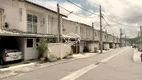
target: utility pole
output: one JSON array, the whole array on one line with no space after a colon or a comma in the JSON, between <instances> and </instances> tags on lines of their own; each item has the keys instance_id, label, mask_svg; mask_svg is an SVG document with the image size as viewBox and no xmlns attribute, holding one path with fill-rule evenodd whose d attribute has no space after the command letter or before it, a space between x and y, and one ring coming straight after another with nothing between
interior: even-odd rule
<instances>
[{"instance_id":1,"label":"utility pole","mask_svg":"<svg viewBox=\"0 0 142 80\"><path fill-rule=\"evenodd\" d=\"M93 30L92 35L93 36L92 39L94 44L94 23L92 21L92 32Z\"/></svg>"},{"instance_id":2,"label":"utility pole","mask_svg":"<svg viewBox=\"0 0 142 80\"><path fill-rule=\"evenodd\" d=\"M115 39L114 34L113 32L113 48L115 48L115 44L114 39Z\"/></svg>"},{"instance_id":3,"label":"utility pole","mask_svg":"<svg viewBox=\"0 0 142 80\"><path fill-rule=\"evenodd\" d=\"M139 35L140 39L139 50L142 51L142 26L140 26L140 37Z\"/></svg>"},{"instance_id":4,"label":"utility pole","mask_svg":"<svg viewBox=\"0 0 142 80\"><path fill-rule=\"evenodd\" d=\"M140 51L140 32L138 32L138 42L137 47L138 45L138 51Z\"/></svg>"},{"instance_id":5,"label":"utility pole","mask_svg":"<svg viewBox=\"0 0 142 80\"><path fill-rule=\"evenodd\" d=\"M142 26L140 26L140 44L142 44Z\"/></svg>"},{"instance_id":6,"label":"utility pole","mask_svg":"<svg viewBox=\"0 0 142 80\"><path fill-rule=\"evenodd\" d=\"M61 31L60 18L60 11L59 4L57 4L57 8L58 20L58 43L62 41L61 38Z\"/></svg>"},{"instance_id":7,"label":"utility pole","mask_svg":"<svg viewBox=\"0 0 142 80\"><path fill-rule=\"evenodd\" d=\"M125 47L126 45L126 40L127 42L126 37L126 32L125 35Z\"/></svg>"},{"instance_id":8,"label":"utility pole","mask_svg":"<svg viewBox=\"0 0 142 80\"><path fill-rule=\"evenodd\" d=\"M102 34L102 19L101 21L102 18L101 7L100 5L100 52L102 55L103 51L103 47Z\"/></svg>"},{"instance_id":9,"label":"utility pole","mask_svg":"<svg viewBox=\"0 0 142 80\"><path fill-rule=\"evenodd\" d=\"M117 41L116 48L118 48L118 43L119 45L118 41L119 37L118 39L118 34L117 36Z\"/></svg>"},{"instance_id":10,"label":"utility pole","mask_svg":"<svg viewBox=\"0 0 142 80\"><path fill-rule=\"evenodd\" d=\"M122 28L120 28L120 47L122 47Z\"/></svg>"}]
</instances>

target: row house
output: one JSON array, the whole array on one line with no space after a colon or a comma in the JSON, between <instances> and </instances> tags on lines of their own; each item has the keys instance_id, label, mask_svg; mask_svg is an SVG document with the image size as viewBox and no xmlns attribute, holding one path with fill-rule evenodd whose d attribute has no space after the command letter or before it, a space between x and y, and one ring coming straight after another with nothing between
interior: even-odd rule
<instances>
[{"instance_id":1,"label":"row house","mask_svg":"<svg viewBox=\"0 0 142 80\"><path fill-rule=\"evenodd\" d=\"M68 20L66 19L64 19L63 22L63 34L65 35L71 33L73 33L79 35L81 38L80 42L76 45L75 46L73 49L75 53L84 52L84 48L87 47L89 51L90 52L94 52L94 48L99 49L100 47L100 43L99 45L100 39L100 31L93 28L91 28L93 27L82 23L77 22ZM113 35L107 34L107 32L103 31L102 36L103 36L102 38L103 42L103 46L104 48L102 49L107 49L114 48L114 44L112 44L113 42L113 38L115 37L111 36ZM77 48L77 52L75 52L76 50ZM117 42L117 39L116 40Z\"/></svg>"},{"instance_id":2,"label":"row house","mask_svg":"<svg viewBox=\"0 0 142 80\"><path fill-rule=\"evenodd\" d=\"M38 43L40 38L44 38L43 37L48 39L49 43L56 43L57 37L59 35L58 30L58 19L57 12L32 2L25 0L1 0L0 3L0 49L1 47L7 45L11 47L18 47L24 54L24 60L28 60L37 58L38 56L36 48L37 44ZM61 18L64 17L68 17L60 13L61 28L61 32L63 40L69 37L63 35L65 35L71 34L70 33L80 36L80 40L74 45L72 46L74 53L84 52L86 47L89 52L94 52L94 48L95 48L99 49L99 45L100 31L95 29L90 26L85 24L72 21L65 19ZM106 32L103 32L103 38L104 46L106 42L107 44L107 39L108 37ZM69 39L73 41L77 40L73 37Z\"/></svg>"},{"instance_id":3,"label":"row house","mask_svg":"<svg viewBox=\"0 0 142 80\"><path fill-rule=\"evenodd\" d=\"M92 27L85 24L73 21L67 20L68 19L63 19L63 25L62 23L63 27L63 35L66 35L72 33L77 35L81 37L80 38L79 42L72 46L74 53L76 53L83 52L84 48L84 47L88 47L90 51L91 47L91 44L93 40L92 37L93 39L93 31Z\"/></svg>"},{"instance_id":4,"label":"row house","mask_svg":"<svg viewBox=\"0 0 142 80\"><path fill-rule=\"evenodd\" d=\"M91 51L92 47L93 39L93 28L91 26L81 23L80 24L80 32L81 36L80 47L80 52L84 52L86 47L87 49L88 47L88 51Z\"/></svg>"},{"instance_id":5,"label":"row house","mask_svg":"<svg viewBox=\"0 0 142 80\"><path fill-rule=\"evenodd\" d=\"M25 0L1 0L0 3L0 43L4 43L2 44L4 45L0 44L1 46L6 45L17 46L18 46L23 53L24 53L24 60L34 59L37 58L37 52L36 47L38 42L40 38L45 37L50 40L48 41L51 42L56 42L56 39L58 35L57 18L57 12L54 11L39 5L29 1ZM66 17L66 16L61 14L60 18L61 24L62 22L62 17ZM16 40L15 43L12 42L13 38Z\"/></svg>"},{"instance_id":6,"label":"row house","mask_svg":"<svg viewBox=\"0 0 142 80\"><path fill-rule=\"evenodd\" d=\"M66 34L73 33L79 35L81 38L80 42L79 42L75 45L74 45L73 49L74 53L84 52L84 48L87 47L89 51L90 52L94 52L94 48L99 49L100 47L100 43L99 45L100 39L100 31L93 28L91 28L93 27L82 23L77 22L65 19L63 19L63 35L68 35ZM103 49L107 50L111 48L115 48L119 47L119 42L120 44L119 38L116 37L112 35L107 33L108 32L103 31L102 36L103 45Z\"/></svg>"},{"instance_id":7,"label":"row house","mask_svg":"<svg viewBox=\"0 0 142 80\"><path fill-rule=\"evenodd\" d=\"M66 39L70 39L71 41L75 41L75 37L76 35L80 36L81 35L80 32L80 26L78 22L71 21L66 19L63 19L62 26L62 37L64 42ZM77 43L71 46L73 50L73 53L79 53L80 51L80 46L79 42L80 41L76 42ZM68 34L69 35L72 34L73 34L73 36L69 36L68 38ZM65 36L66 34L67 36Z\"/></svg>"}]
</instances>

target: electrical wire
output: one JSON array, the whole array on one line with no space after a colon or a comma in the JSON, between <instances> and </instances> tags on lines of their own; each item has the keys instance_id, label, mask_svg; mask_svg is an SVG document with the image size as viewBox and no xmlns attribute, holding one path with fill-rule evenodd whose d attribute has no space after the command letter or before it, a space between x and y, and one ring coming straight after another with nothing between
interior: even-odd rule
<instances>
[{"instance_id":1,"label":"electrical wire","mask_svg":"<svg viewBox=\"0 0 142 80\"><path fill-rule=\"evenodd\" d=\"M108 19L114 22L114 23L118 23L117 24L129 27L133 25L127 25L114 20L111 18L103 14L102 15L104 16ZM136 27L135 25L134 27ZM120 28L120 27L119 26L119 28Z\"/></svg>"},{"instance_id":2,"label":"electrical wire","mask_svg":"<svg viewBox=\"0 0 142 80\"><path fill-rule=\"evenodd\" d=\"M70 13L75 15L79 17L86 18L95 18L99 16L92 17L88 17L82 16L77 14L72 11L70 11L67 9L61 6L58 6L61 8Z\"/></svg>"},{"instance_id":3,"label":"electrical wire","mask_svg":"<svg viewBox=\"0 0 142 80\"><path fill-rule=\"evenodd\" d=\"M69 0L67 0L67 1L81 9L85 11L94 15L99 15L94 12L89 11L86 9L80 6Z\"/></svg>"},{"instance_id":4,"label":"electrical wire","mask_svg":"<svg viewBox=\"0 0 142 80\"><path fill-rule=\"evenodd\" d=\"M119 34L117 33L112 29L110 28L108 23L102 15L102 18L105 22L107 24L104 28L108 27L111 31L117 35Z\"/></svg>"}]
</instances>

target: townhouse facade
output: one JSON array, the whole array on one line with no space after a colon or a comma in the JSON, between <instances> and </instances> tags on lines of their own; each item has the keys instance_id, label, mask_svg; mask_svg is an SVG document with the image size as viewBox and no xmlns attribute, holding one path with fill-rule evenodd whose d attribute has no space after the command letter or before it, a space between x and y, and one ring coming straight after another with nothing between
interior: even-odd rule
<instances>
[{"instance_id":1,"label":"townhouse facade","mask_svg":"<svg viewBox=\"0 0 142 80\"><path fill-rule=\"evenodd\" d=\"M78 45L78 52L83 52L85 46L87 46L89 50L89 52L94 52L94 48L100 49L100 43L99 45L100 39L100 31L93 28L92 27L92 26L86 24L73 21L65 19L63 19L63 25L62 23L63 27L63 34L73 33L79 35L81 38L80 42L76 45ZM103 49L106 50L110 49L119 48L120 46L120 39L117 37L113 35L109 34L105 31L103 31L102 35L103 45ZM122 44L124 45L125 41L126 40L122 40Z\"/></svg>"},{"instance_id":2,"label":"townhouse facade","mask_svg":"<svg viewBox=\"0 0 142 80\"><path fill-rule=\"evenodd\" d=\"M56 39L58 35L57 16L57 12L44 7L29 1L25 0L1 0L0 3L0 15L1 22L0 20L1 27L0 25L1 31L0 33L1 39L5 39L5 37L10 37L8 38L9 40L13 37L14 38L16 38L17 44L16 44L24 54L24 60L34 59L37 58L37 52L36 47L38 42L40 38L44 37L48 39L52 42L56 42ZM60 18L61 24L62 22L62 16L66 16L61 14ZM4 43L6 43L5 41Z\"/></svg>"},{"instance_id":3,"label":"townhouse facade","mask_svg":"<svg viewBox=\"0 0 142 80\"><path fill-rule=\"evenodd\" d=\"M10 40L9 41L9 44L16 45L17 45L24 54L24 60L28 60L37 58L38 56L36 48L37 44L38 43L40 38L44 38L43 37L48 39L49 43L51 42L56 43L57 39L58 34L59 36L58 29L58 19L57 12L44 7L35 3L25 0L3 0L1 1L0 2L0 42L3 43L8 44L6 41ZM80 39L75 45L71 46L74 52L74 53L78 53L83 52L86 47L88 48L88 52L94 52L95 47L97 49L101 48L100 47L99 45L100 39L100 31L93 28L93 27L86 24L68 20L66 19L61 18L64 17L68 17L62 14L60 15L61 27L61 34L64 35L68 35L66 34L72 33L77 35L80 36ZM115 43L115 47L119 47L119 42L120 44L119 38L115 37L116 36L109 35L105 32L103 32L103 43L104 49L105 49L113 48L109 46L113 46L114 49L114 44L111 43ZM18 43L12 44L12 42L10 43L11 38L15 38L17 42ZM75 41L74 37L70 39ZM4 42L2 42L2 38L3 40ZM64 38L63 36L61 37Z\"/></svg>"}]
</instances>

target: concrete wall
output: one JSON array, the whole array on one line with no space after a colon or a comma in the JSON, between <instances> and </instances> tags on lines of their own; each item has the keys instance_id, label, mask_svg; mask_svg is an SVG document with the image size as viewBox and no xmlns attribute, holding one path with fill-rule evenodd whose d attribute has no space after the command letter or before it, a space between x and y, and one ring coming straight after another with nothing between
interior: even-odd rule
<instances>
[{"instance_id":1,"label":"concrete wall","mask_svg":"<svg viewBox=\"0 0 142 80\"><path fill-rule=\"evenodd\" d=\"M52 55L56 56L58 58L62 58L68 55L71 51L71 46L69 44L59 43L48 43L49 55L51 54Z\"/></svg>"},{"instance_id":2,"label":"concrete wall","mask_svg":"<svg viewBox=\"0 0 142 80\"><path fill-rule=\"evenodd\" d=\"M100 31L96 30L94 30L94 39L95 41L99 41L100 39Z\"/></svg>"},{"instance_id":3,"label":"concrete wall","mask_svg":"<svg viewBox=\"0 0 142 80\"><path fill-rule=\"evenodd\" d=\"M65 35L69 33L72 33L80 35L80 27L78 23L76 22L71 21L64 19L63 20L63 25L62 23L63 27L63 34Z\"/></svg>"},{"instance_id":4,"label":"concrete wall","mask_svg":"<svg viewBox=\"0 0 142 80\"><path fill-rule=\"evenodd\" d=\"M105 32L102 33L102 38L103 42L107 42L107 33Z\"/></svg>"},{"instance_id":5,"label":"concrete wall","mask_svg":"<svg viewBox=\"0 0 142 80\"><path fill-rule=\"evenodd\" d=\"M113 42L113 36L110 34L108 34L107 37L107 42Z\"/></svg>"},{"instance_id":6,"label":"concrete wall","mask_svg":"<svg viewBox=\"0 0 142 80\"><path fill-rule=\"evenodd\" d=\"M37 6L26 3L26 6L27 12L37 15L39 19L38 20L38 25L37 29L38 31L36 32L41 33L58 35L58 27L57 14L51 12L41 8L37 7ZM45 19L45 24L44 25L40 22L44 19ZM63 18L60 18L61 20L60 20L62 24L62 19ZM61 26L61 30L62 32L62 28Z\"/></svg>"},{"instance_id":7,"label":"concrete wall","mask_svg":"<svg viewBox=\"0 0 142 80\"><path fill-rule=\"evenodd\" d=\"M84 41L80 41L80 52L83 52L83 49L85 45Z\"/></svg>"},{"instance_id":8,"label":"concrete wall","mask_svg":"<svg viewBox=\"0 0 142 80\"><path fill-rule=\"evenodd\" d=\"M84 40L86 39L86 27L84 25L80 25L80 31L81 39Z\"/></svg>"},{"instance_id":9,"label":"concrete wall","mask_svg":"<svg viewBox=\"0 0 142 80\"><path fill-rule=\"evenodd\" d=\"M80 31L81 39L84 40L92 40L93 36L93 31L91 26L85 25L84 24L80 24Z\"/></svg>"},{"instance_id":10,"label":"concrete wall","mask_svg":"<svg viewBox=\"0 0 142 80\"><path fill-rule=\"evenodd\" d=\"M0 8L4 9L4 14L2 15L3 19L3 26L6 21L9 25L9 28L13 29L17 29L23 31L27 30L26 29L25 25L26 27L26 17L25 13L26 15L26 10L23 2L19 2L18 0L1 0L0 4Z\"/></svg>"},{"instance_id":11,"label":"concrete wall","mask_svg":"<svg viewBox=\"0 0 142 80\"><path fill-rule=\"evenodd\" d=\"M53 34L57 35L58 34L57 23L57 14L50 11L48 11L44 9L28 3L17 1L19 0L1 0L0 4L0 8L4 9L4 14L2 15L3 19L3 26L6 21L9 25L9 28L12 29L17 29L22 31L27 32L27 14L30 13L35 15L38 16L38 22L37 33L46 33L51 34L49 31L50 31L51 27L53 28L52 35ZM50 22L51 20L50 16L51 17L53 18L52 22L53 22L52 24L54 25L49 24L49 20ZM45 23L43 26L42 21L44 17L45 21ZM62 17L61 19L61 24L62 22Z\"/></svg>"},{"instance_id":12,"label":"concrete wall","mask_svg":"<svg viewBox=\"0 0 142 80\"><path fill-rule=\"evenodd\" d=\"M109 43L103 43L104 47L104 50L106 50L110 49L110 47Z\"/></svg>"},{"instance_id":13,"label":"concrete wall","mask_svg":"<svg viewBox=\"0 0 142 80\"><path fill-rule=\"evenodd\" d=\"M96 47L97 50L99 50L99 43L97 42L93 42L95 43L91 43L90 46L90 52L94 52Z\"/></svg>"},{"instance_id":14,"label":"concrete wall","mask_svg":"<svg viewBox=\"0 0 142 80\"><path fill-rule=\"evenodd\" d=\"M116 48L119 48L119 44L115 44Z\"/></svg>"}]
</instances>

